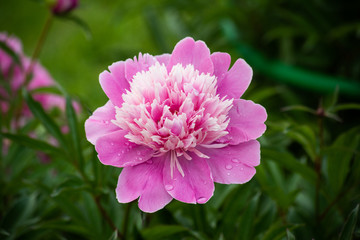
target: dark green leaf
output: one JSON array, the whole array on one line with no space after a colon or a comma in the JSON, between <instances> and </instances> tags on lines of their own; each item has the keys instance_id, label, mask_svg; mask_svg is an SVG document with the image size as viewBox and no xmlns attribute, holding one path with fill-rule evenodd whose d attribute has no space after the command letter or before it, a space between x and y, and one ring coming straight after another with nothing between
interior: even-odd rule
<instances>
[{"instance_id":1,"label":"dark green leaf","mask_svg":"<svg viewBox=\"0 0 360 240\"><path fill-rule=\"evenodd\" d=\"M25 135L17 134L4 133L0 133L1 136L8 139L21 145L26 146L35 150L40 150L40 151L52 154L65 154L62 150L47 143L46 142L31 138Z\"/></svg>"},{"instance_id":2,"label":"dark green leaf","mask_svg":"<svg viewBox=\"0 0 360 240\"><path fill-rule=\"evenodd\" d=\"M297 228L302 225L284 225L278 222L276 223L274 223L271 228L267 231L262 239L263 240L279 240L288 235L289 230L292 230Z\"/></svg>"},{"instance_id":3,"label":"dark green leaf","mask_svg":"<svg viewBox=\"0 0 360 240\"><path fill-rule=\"evenodd\" d=\"M286 230L287 234L287 240L295 240L295 237L289 229Z\"/></svg>"},{"instance_id":4,"label":"dark green leaf","mask_svg":"<svg viewBox=\"0 0 360 240\"><path fill-rule=\"evenodd\" d=\"M66 142L63 135L60 130L60 129L57 125L44 110L41 105L40 103L36 102L28 92L24 89L23 90L23 94L25 101L26 101L29 108L36 118L38 118L40 121L48 131L49 133L55 137L62 146L66 146Z\"/></svg>"},{"instance_id":5,"label":"dark green leaf","mask_svg":"<svg viewBox=\"0 0 360 240\"><path fill-rule=\"evenodd\" d=\"M160 225L153 227L144 229L141 231L141 235L145 238L144 239L154 240L152 239L162 239L176 235L181 234L185 234L189 235L189 230L186 228L182 226L178 225Z\"/></svg>"},{"instance_id":6,"label":"dark green leaf","mask_svg":"<svg viewBox=\"0 0 360 240\"><path fill-rule=\"evenodd\" d=\"M289 131L285 134L302 145L304 149L312 160L314 161L316 156L316 146L317 146L315 133L314 132L308 125L300 125L302 126L297 126L288 130Z\"/></svg>"},{"instance_id":7,"label":"dark green leaf","mask_svg":"<svg viewBox=\"0 0 360 240\"><path fill-rule=\"evenodd\" d=\"M312 169L296 160L292 155L286 152L282 152L274 150L267 148L262 148L261 152L263 160L264 159L270 159L278 163L283 167L287 169L292 172L300 174L302 177L310 182L315 183L316 179L316 174L313 169Z\"/></svg>"},{"instance_id":8,"label":"dark green leaf","mask_svg":"<svg viewBox=\"0 0 360 240\"><path fill-rule=\"evenodd\" d=\"M359 208L359 203L352 211L348 217L344 225L343 226L339 239L340 240L349 240L353 239L353 235L355 228L358 216Z\"/></svg>"},{"instance_id":9,"label":"dark green leaf","mask_svg":"<svg viewBox=\"0 0 360 240\"><path fill-rule=\"evenodd\" d=\"M81 140L80 139L78 126L77 117L73 106L73 102L69 96L67 96L66 99L66 113L70 132L71 140L72 140L71 149L73 149L73 150L75 154L74 154L79 164L79 166L82 170L84 160L83 159L82 150L80 144Z\"/></svg>"},{"instance_id":10,"label":"dark green leaf","mask_svg":"<svg viewBox=\"0 0 360 240\"><path fill-rule=\"evenodd\" d=\"M329 148L325 149L325 154L327 157L327 169L328 181L331 189L335 194L339 192L344 182L349 171L350 162L356 150L359 145L360 137L360 127L356 127L340 135L335 141Z\"/></svg>"},{"instance_id":11,"label":"dark green leaf","mask_svg":"<svg viewBox=\"0 0 360 240\"><path fill-rule=\"evenodd\" d=\"M21 62L19 57L16 52L15 52L10 48L8 46L5 42L1 41L0 42L0 49L1 49L9 55L10 55L14 62L18 64L20 66L21 66Z\"/></svg>"}]
</instances>

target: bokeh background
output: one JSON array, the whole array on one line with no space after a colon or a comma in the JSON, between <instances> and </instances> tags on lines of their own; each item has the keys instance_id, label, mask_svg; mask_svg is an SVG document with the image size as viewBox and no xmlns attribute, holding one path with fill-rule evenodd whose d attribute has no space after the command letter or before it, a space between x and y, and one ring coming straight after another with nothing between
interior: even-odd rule
<instances>
[{"instance_id":1,"label":"bokeh background","mask_svg":"<svg viewBox=\"0 0 360 240\"><path fill-rule=\"evenodd\" d=\"M360 123L359 113L360 84L360 1L310 1L224 0L210 1L196 0L110 1L83 0L71 14L81 19L82 23L59 17L55 19L40 56L40 61L63 88L83 105L83 112L77 116L82 153L85 160L84 172L92 184L85 185L77 169L63 162L60 156L50 156L52 161L45 165L39 165L36 154L21 165L20 174L14 174L13 165L22 160L24 156L7 156L1 184L2 194L0 238L11 239L264 239L360 239L360 226L357 217L360 198ZM128 206L117 203L113 192L120 170L99 165L92 146L84 138L83 123L89 113L108 101L98 82L98 75L115 61L132 58L140 52L156 55L171 51L177 42L186 36L205 41L212 52L221 51L231 53L233 63L238 58L243 58L253 67L254 75L251 85L243 97L264 105L268 112L267 131L260 141L262 145L262 161L253 180L247 184L226 186L217 184L214 197L206 205L188 205L174 201L164 209L154 214L141 214L135 204ZM42 0L0 0L0 29L21 38L26 55L31 56L50 10ZM102 211L106 211L123 236L119 235L105 219ZM24 146L15 142L14 149ZM26 151L34 152L28 145Z\"/></svg>"}]
</instances>

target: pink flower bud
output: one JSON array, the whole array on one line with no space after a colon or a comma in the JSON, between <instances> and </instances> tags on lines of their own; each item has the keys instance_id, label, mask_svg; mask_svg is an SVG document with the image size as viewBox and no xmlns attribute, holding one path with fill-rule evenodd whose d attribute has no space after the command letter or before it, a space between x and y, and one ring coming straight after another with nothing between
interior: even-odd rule
<instances>
[{"instance_id":1,"label":"pink flower bud","mask_svg":"<svg viewBox=\"0 0 360 240\"><path fill-rule=\"evenodd\" d=\"M56 2L52 7L52 12L57 15L59 15L64 14L69 12L73 9L77 7L78 3L78 0L56 0Z\"/></svg>"}]
</instances>

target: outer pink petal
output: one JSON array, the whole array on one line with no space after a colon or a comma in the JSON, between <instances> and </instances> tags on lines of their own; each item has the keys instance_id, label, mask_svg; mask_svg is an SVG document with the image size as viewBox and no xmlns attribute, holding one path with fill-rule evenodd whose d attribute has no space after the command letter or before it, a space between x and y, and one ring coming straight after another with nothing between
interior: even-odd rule
<instances>
[{"instance_id":1,"label":"outer pink petal","mask_svg":"<svg viewBox=\"0 0 360 240\"><path fill-rule=\"evenodd\" d=\"M161 55L155 56L156 60L161 64L164 64L166 66L168 65L171 55L169 54L163 54Z\"/></svg>"},{"instance_id":2,"label":"outer pink petal","mask_svg":"<svg viewBox=\"0 0 360 240\"><path fill-rule=\"evenodd\" d=\"M258 141L254 140L248 142L232 145L219 149L201 149L202 152L210 157L207 161L211 169L214 181L220 183L226 184L235 183L244 183L250 180L254 175L256 171L254 167L260 164L260 145Z\"/></svg>"},{"instance_id":3,"label":"outer pink petal","mask_svg":"<svg viewBox=\"0 0 360 240\"><path fill-rule=\"evenodd\" d=\"M115 119L115 108L113 104L109 101L104 105L104 106L97 109L93 114L93 115L88 118L85 123L85 130L88 141L95 145L96 140L100 137L109 133L119 130L119 127L110 122L113 119Z\"/></svg>"},{"instance_id":4,"label":"outer pink petal","mask_svg":"<svg viewBox=\"0 0 360 240\"><path fill-rule=\"evenodd\" d=\"M230 120L227 130L229 134L219 139L218 142L227 143L234 145L251 140L253 140L259 137L264 133L266 129L266 125L264 123L267 118L267 114L265 108L260 105L248 100L238 99L233 101L233 106L228 115Z\"/></svg>"},{"instance_id":5,"label":"outer pink petal","mask_svg":"<svg viewBox=\"0 0 360 240\"><path fill-rule=\"evenodd\" d=\"M251 67L242 59L238 59L234 64L231 69L227 72L222 80L218 81L218 88L217 92L222 96L226 96L226 94L229 98L233 98L237 99L240 98L245 91L248 87L251 81L253 73Z\"/></svg>"},{"instance_id":6,"label":"outer pink petal","mask_svg":"<svg viewBox=\"0 0 360 240\"><path fill-rule=\"evenodd\" d=\"M113 64L109 67L109 68L111 72L105 71L100 74L100 82L101 86L108 97L115 106L121 107L121 106L123 102L122 95L125 91L127 89L129 89L129 84L125 78L124 75L124 62L117 62Z\"/></svg>"},{"instance_id":7,"label":"outer pink petal","mask_svg":"<svg viewBox=\"0 0 360 240\"><path fill-rule=\"evenodd\" d=\"M133 76L142 71L146 71L148 70L150 66L154 65L157 61L152 55L146 54L143 55L141 54L140 53L138 59L134 58L134 60L132 59L127 59L125 62L125 75L128 82L131 82L133 78Z\"/></svg>"},{"instance_id":8,"label":"outer pink petal","mask_svg":"<svg viewBox=\"0 0 360 240\"><path fill-rule=\"evenodd\" d=\"M122 167L133 166L139 164L148 160L152 157L153 151L152 149L144 146L138 145L134 143L128 141L125 136L128 132L124 130L119 130L114 132L107 134L97 139L95 144L95 148L98 154L99 159L103 164L107 165L111 165L117 167Z\"/></svg>"},{"instance_id":9,"label":"outer pink petal","mask_svg":"<svg viewBox=\"0 0 360 240\"><path fill-rule=\"evenodd\" d=\"M172 199L172 198L165 190L163 183L162 170L163 172L164 161L160 158L155 158L149 161L152 163L148 163L148 162L131 167L124 168L119 177L118 184L116 190L116 195L119 202L124 203L130 202L134 200L140 196L139 203L139 207L142 211L147 212L154 212L162 208L168 204Z\"/></svg>"},{"instance_id":10,"label":"outer pink petal","mask_svg":"<svg viewBox=\"0 0 360 240\"><path fill-rule=\"evenodd\" d=\"M214 73L213 73L217 78L218 82L222 80L227 72L229 68L231 62L231 58L229 54L227 53L219 52L215 52L210 56L214 66Z\"/></svg>"},{"instance_id":11,"label":"outer pink petal","mask_svg":"<svg viewBox=\"0 0 360 240\"><path fill-rule=\"evenodd\" d=\"M214 185L210 169L205 159L192 154L192 160L187 160L183 157L179 157L178 159L182 169L184 172L184 178L175 166L173 173L173 177L171 177L170 160L166 161L163 173L164 181L165 188L172 197L180 201L188 203L205 203L212 197L214 190Z\"/></svg>"},{"instance_id":12,"label":"outer pink petal","mask_svg":"<svg viewBox=\"0 0 360 240\"><path fill-rule=\"evenodd\" d=\"M210 57L210 51L206 45L203 41L194 41L191 37L187 37L176 44L171 56L169 63L167 67L169 73L174 65L180 63L184 66L191 64L201 73L208 73L212 74L214 70L213 62Z\"/></svg>"}]
</instances>

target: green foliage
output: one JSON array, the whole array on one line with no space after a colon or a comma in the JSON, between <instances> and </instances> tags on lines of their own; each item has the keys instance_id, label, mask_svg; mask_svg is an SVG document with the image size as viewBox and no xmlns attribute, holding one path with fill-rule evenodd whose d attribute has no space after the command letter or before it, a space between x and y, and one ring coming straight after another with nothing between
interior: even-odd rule
<instances>
[{"instance_id":1,"label":"green foliage","mask_svg":"<svg viewBox=\"0 0 360 240\"><path fill-rule=\"evenodd\" d=\"M343 84L358 85L360 74L358 35L359 29L358 2L349 3L316 1L219 1L163 1L80 1L80 8L72 15L56 19L40 58L52 75L66 90L54 86L30 90L22 89L12 94L9 111L0 115L0 239L197 239L201 240L220 239L270 239L359 239L360 226L358 217L360 197L360 139L359 114L360 106L355 90L352 98L332 87L320 94L274 82L280 78L303 78L313 71L320 73L322 79L351 80ZM254 178L250 182L240 185L216 185L214 195L206 205L192 205L174 201L158 212L151 214L141 213L135 203L118 204L114 190L121 170L100 164L93 146L85 138L84 121L89 115L86 111L103 105L106 99L98 83L98 74L113 62L131 57L142 51L155 55L171 51L176 41L188 35L204 40L212 51L230 52L233 63L240 55L253 62L254 79L244 97L265 106L268 114L267 131L261 138L261 163ZM0 30L6 30L21 37L25 53L29 54L34 47L48 11L34 0L2 1L0 11ZM46 111L32 96L40 93L57 94L65 98L65 110ZM25 106L33 115L20 125L18 110ZM19 56L0 42L0 50L8 53L15 62L19 63ZM9 76L0 75L0 86L10 93ZM293 76L299 69L307 70L304 75ZM323 86L316 81L318 92ZM81 104L69 96L77 96ZM0 95L0 101L8 100ZM76 105L82 105L79 113ZM88 37L84 38L81 28ZM30 27L27 19L32 19Z\"/></svg>"}]
</instances>

